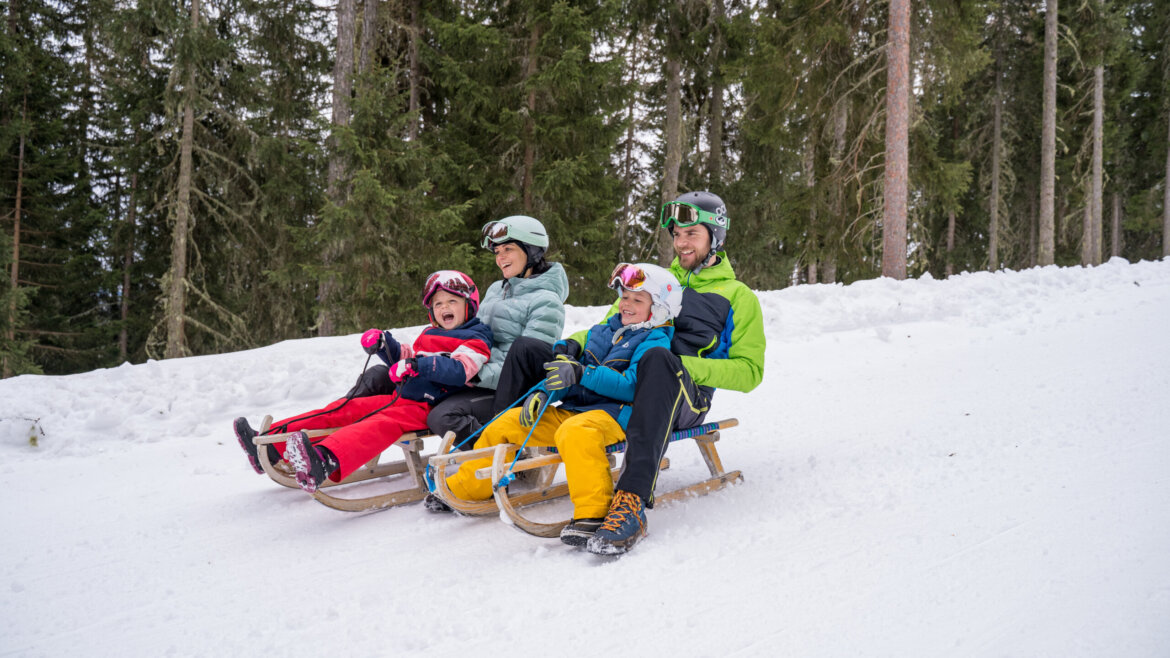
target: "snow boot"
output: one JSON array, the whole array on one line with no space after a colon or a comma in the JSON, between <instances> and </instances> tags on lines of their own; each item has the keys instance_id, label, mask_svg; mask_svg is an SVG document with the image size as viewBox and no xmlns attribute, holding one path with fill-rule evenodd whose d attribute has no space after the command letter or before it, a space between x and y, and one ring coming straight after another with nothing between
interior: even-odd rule
<instances>
[{"instance_id":1,"label":"snow boot","mask_svg":"<svg viewBox=\"0 0 1170 658\"><path fill-rule=\"evenodd\" d=\"M246 418L240 417L233 422L234 431L241 447L247 454L250 464L257 474L263 474L264 472L258 458L258 448L253 442L253 438L259 433L251 427Z\"/></svg>"},{"instance_id":2,"label":"snow boot","mask_svg":"<svg viewBox=\"0 0 1170 658\"><path fill-rule=\"evenodd\" d=\"M298 435L287 441L284 459L295 469L295 477L300 487L308 493L316 492L329 475L336 471L338 466L336 460L328 450L317 447L312 444L306 432L300 431Z\"/></svg>"},{"instance_id":3,"label":"snow boot","mask_svg":"<svg viewBox=\"0 0 1170 658\"><path fill-rule=\"evenodd\" d=\"M576 547L584 547L593 536L604 520L601 518L584 518L580 519L574 519L560 531L560 540L565 544Z\"/></svg>"},{"instance_id":4,"label":"snow boot","mask_svg":"<svg viewBox=\"0 0 1170 658\"><path fill-rule=\"evenodd\" d=\"M616 491L607 516L595 534L587 540L586 548L589 552L600 555L619 555L628 552L646 533L646 520L645 511L641 498L636 494L620 490Z\"/></svg>"},{"instance_id":5,"label":"snow boot","mask_svg":"<svg viewBox=\"0 0 1170 658\"><path fill-rule=\"evenodd\" d=\"M428 493L423 502L425 509L433 513L445 513L453 511L451 507L446 504L443 500L433 493Z\"/></svg>"}]
</instances>

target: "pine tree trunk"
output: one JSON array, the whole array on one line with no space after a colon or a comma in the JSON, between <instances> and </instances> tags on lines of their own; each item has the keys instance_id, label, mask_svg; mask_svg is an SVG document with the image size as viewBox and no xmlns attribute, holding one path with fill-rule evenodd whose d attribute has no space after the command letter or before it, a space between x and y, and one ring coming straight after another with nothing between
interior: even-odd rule
<instances>
[{"instance_id":1,"label":"pine tree trunk","mask_svg":"<svg viewBox=\"0 0 1170 658\"><path fill-rule=\"evenodd\" d=\"M666 65L666 109L664 138L666 147L662 188L662 203L674 200L678 195L678 183L682 157L681 86L681 63L677 57L672 55L668 59ZM658 262L663 266L668 266L673 259L673 246L669 231L661 230L658 233Z\"/></svg>"},{"instance_id":2,"label":"pine tree trunk","mask_svg":"<svg viewBox=\"0 0 1170 658\"><path fill-rule=\"evenodd\" d=\"M371 70L376 46L375 41L376 34L377 16L379 0L364 0L363 4L362 29L359 53L357 60L358 74L364 74Z\"/></svg>"},{"instance_id":3,"label":"pine tree trunk","mask_svg":"<svg viewBox=\"0 0 1170 658\"><path fill-rule=\"evenodd\" d=\"M1112 200L1113 210L1112 214L1111 247L1111 257L1121 257L1122 239L1121 227L1122 223L1121 214L1121 199L1119 193L1115 192L1112 195Z\"/></svg>"},{"instance_id":4,"label":"pine tree trunk","mask_svg":"<svg viewBox=\"0 0 1170 658\"><path fill-rule=\"evenodd\" d=\"M167 340L164 355L165 359L185 356L187 352L185 329L185 312L187 268L187 242L191 224L190 203L193 169L193 147L195 80L194 63L187 72L184 93L182 131L180 146L180 165L177 198L171 246L171 267L169 272L166 311ZM192 0L191 11L191 27L193 35L199 28L199 0Z\"/></svg>"},{"instance_id":5,"label":"pine tree trunk","mask_svg":"<svg viewBox=\"0 0 1170 658\"><path fill-rule=\"evenodd\" d=\"M805 145L802 157L802 168L806 187L810 189L809 196L812 201L809 211L809 230L806 238L808 243L806 279L808 284L815 284L817 280L817 270L816 265L819 254L817 234L818 228L817 206L815 200L816 176L815 166L816 154L816 145L815 136L819 132L812 126L805 136Z\"/></svg>"},{"instance_id":6,"label":"pine tree trunk","mask_svg":"<svg viewBox=\"0 0 1170 658\"><path fill-rule=\"evenodd\" d=\"M131 286L131 267L133 260L135 236L136 232L136 193L138 181L138 175L135 171L131 176L127 218L127 229L128 235L124 247L122 269L122 293L120 303L120 310L121 326L119 334L119 362L125 362L128 358L128 337L129 297Z\"/></svg>"},{"instance_id":7,"label":"pine tree trunk","mask_svg":"<svg viewBox=\"0 0 1170 658\"><path fill-rule=\"evenodd\" d=\"M628 260L627 253L636 253L636 249L630 250L630 229L634 222L633 211L631 204L636 183L634 148L634 143L636 132L636 123L635 102L630 102L627 111L627 124L623 171L623 181L626 186L624 197L622 220L619 228L618 255L618 261ZM640 61L639 39L640 31L636 29L632 33L631 54L629 60L630 78L628 82L632 87L637 78Z\"/></svg>"},{"instance_id":8,"label":"pine tree trunk","mask_svg":"<svg viewBox=\"0 0 1170 658\"><path fill-rule=\"evenodd\" d=\"M531 215L534 209L533 202L534 173L536 153L535 134L536 89L530 89L527 96L526 103L527 112L524 118L523 130L524 138L524 170L522 182L523 209ZM531 80L537 74L537 58L540 35L540 26L534 24L531 29L528 47L525 81Z\"/></svg>"},{"instance_id":9,"label":"pine tree trunk","mask_svg":"<svg viewBox=\"0 0 1170 658\"><path fill-rule=\"evenodd\" d=\"M23 194L23 180L26 138L23 129L19 136L17 166L17 173L14 204L14 219L12 261L10 268L10 291L12 295L8 310L6 337L8 344L12 345L15 341L15 333L17 318L17 297L16 293L19 283L19 275ZM4 379L12 375L11 363L6 355L0 370L0 374ZM26 119L27 103L27 94L24 94L21 116L22 125Z\"/></svg>"},{"instance_id":10,"label":"pine tree trunk","mask_svg":"<svg viewBox=\"0 0 1170 658\"><path fill-rule=\"evenodd\" d=\"M1000 187L1002 140L1002 88L1001 77L997 66L996 74L993 119L992 166L991 181L991 197L989 207L989 251L988 270L997 271L999 267L998 249L999 229L998 219L1000 202Z\"/></svg>"},{"instance_id":11,"label":"pine tree trunk","mask_svg":"<svg viewBox=\"0 0 1170 658\"><path fill-rule=\"evenodd\" d=\"M948 216L946 240L946 251L945 276L950 277L953 273L953 255L955 238L956 222L956 214L953 209L948 211Z\"/></svg>"},{"instance_id":12,"label":"pine tree trunk","mask_svg":"<svg viewBox=\"0 0 1170 658\"><path fill-rule=\"evenodd\" d=\"M908 169L909 64L910 0L890 0L889 21L889 41L887 53L887 90L886 155L884 197L882 275L900 280L906 277Z\"/></svg>"},{"instance_id":13,"label":"pine tree trunk","mask_svg":"<svg viewBox=\"0 0 1170 658\"><path fill-rule=\"evenodd\" d=\"M1029 241L1028 260L1030 268L1038 265L1038 211L1037 207L1038 201L1034 186L1030 186L1029 203Z\"/></svg>"},{"instance_id":14,"label":"pine tree trunk","mask_svg":"<svg viewBox=\"0 0 1170 658\"><path fill-rule=\"evenodd\" d=\"M408 136L411 141L416 140L419 134L421 118L419 114L420 110L421 67L419 51L419 42L421 38L420 9L420 0L412 0L410 8L410 17L409 72L410 79L409 98L409 110L412 117L408 131Z\"/></svg>"},{"instance_id":15,"label":"pine tree trunk","mask_svg":"<svg viewBox=\"0 0 1170 658\"><path fill-rule=\"evenodd\" d=\"M1100 265L1102 261L1103 244L1103 115L1104 111L1103 90L1103 66L1097 66L1094 70L1093 117L1092 138L1091 208L1092 214L1091 239L1091 264Z\"/></svg>"},{"instance_id":16,"label":"pine tree trunk","mask_svg":"<svg viewBox=\"0 0 1170 658\"><path fill-rule=\"evenodd\" d=\"M332 100L332 123L335 129L349 125L354 66L354 42L356 22L356 11L355 0L339 0L337 7L337 37ZM320 308L317 320L317 330L319 336L331 336L336 330L339 311L338 304L339 291L334 275L328 275L319 285L318 296ZM327 177L327 185L330 202L339 207L345 203L345 185L346 167L337 139L334 135L329 141L331 148ZM337 260L346 250L345 245L335 245L326 248L322 259L327 267Z\"/></svg>"},{"instance_id":17,"label":"pine tree trunk","mask_svg":"<svg viewBox=\"0 0 1170 658\"><path fill-rule=\"evenodd\" d=\"M1170 148L1168 148L1167 153L1165 178L1163 187L1164 191L1163 210L1163 234L1162 238L1163 248L1163 257L1170 256ZM1170 130L1168 130L1168 145L1170 145Z\"/></svg>"},{"instance_id":18,"label":"pine tree trunk","mask_svg":"<svg viewBox=\"0 0 1170 658\"><path fill-rule=\"evenodd\" d=\"M1092 264L1092 215L1091 200L1086 199L1083 211L1081 254L1081 263L1083 267Z\"/></svg>"},{"instance_id":19,"label":"pine tree trunk","mask_svg":"<svg viewBox=\"0 0 1170 658\"><path fill-rule=\"evenodd\" d=\"M710 150L708 168L710 189L721 194L722 180L723 158L724 86L723 75L719 69L724 55L724 37L722 31L722 23L725 13L724 0L713 0L714 38L711 54L712 92L709 134L710 138Z\"/></svg>"},{"instance_id":20,"label":"pine tree trunk","mask_svg":"<svg viewBox=\"0 0 1170 658\"><path fill-rule=\"evenodd\" d=\"M849 106L846 98L838 99L833 111L833 142L830 154L831 163L834 168L840 167L845 153L849 114ZM833 216L830 220L839 227L844 221L845 207L845 194L844 185L839 183L831 186L830 194ZM836 283L836 256L837 252L832 243L827 243L822 258L822 265L821 280L826 283ZM832 231L830 237L835 235L837 231Z\"/></svg>"},{"instance_id":21,"label":"pine tree trunk","mask_svg":"<svg viewBox=\"0 0 1170 658\"><path fill-rule=\"evenodd\" d=\"M1058 0L1045 0L1046 11L1044 61L1040 190L1039 230L1037 262L1040 266L1053 265L1055 253L1055 219L1054 215L1055 181L1056 83L1058 11Z\"/></svg>"}]
</instances>

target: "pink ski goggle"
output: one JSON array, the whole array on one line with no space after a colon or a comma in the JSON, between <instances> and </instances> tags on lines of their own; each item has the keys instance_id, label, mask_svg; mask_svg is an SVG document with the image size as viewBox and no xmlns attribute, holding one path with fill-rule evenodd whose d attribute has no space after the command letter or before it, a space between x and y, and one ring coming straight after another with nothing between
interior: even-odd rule
<instances>
[{"instance_id":1,"label":"pink ski goggle","mask_svg":"<svg viewBox=\"0 0 1170 658\"><path fill-rule=\"evenodd\" d=\"M615 268L610 277L608 286L616 290L620 287L632 291L640 291L645 284L647 279L645 271L634 265L627 263L620 263Z\"/></svg>"},{"instance_id":2,"label":"pink ski goggle","mask_svg":"<svg viewBox=\"0 0 1170 658\"><path fill-rule=\"evenodd\" d=\"M441 270L430 275L426 281L421 299L424 306L429 308L432 297L438 290L442 289L469 300L476 291L475 286L467 281L462 273L451 270Z\"/></svg>"}]
</instances>

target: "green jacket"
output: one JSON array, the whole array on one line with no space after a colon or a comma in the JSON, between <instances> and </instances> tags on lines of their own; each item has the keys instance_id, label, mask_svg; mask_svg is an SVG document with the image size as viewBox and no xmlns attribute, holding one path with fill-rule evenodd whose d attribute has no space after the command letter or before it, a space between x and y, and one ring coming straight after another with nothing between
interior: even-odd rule
<instances>
[{"instance_id":1,"label":"green jacket","mask_svg":"<svg viewBox=\"0 0 1170 658\"><path fill-rule=\"evenodd\" d=\"M706 356L691 356L692 349L677 349L686 337L682 322L676 322L675 342L672 347L697 385L748 392L760 384L763 376L766 341L764 334L762 312L758 298L746 285L736 279L734 271L724 252L718 252L719 260L715 265L703 269L698 274L682 269L676 257L669 268L683 286L699 293L717 295L726 300L730 308L724 317L703 319L709 325L713 320L723 328L722 335L715 337L713 342L697 352ZM586 330L571 336L580 345L584 344ZM725 306L721 303L717 305L704 305L704 311ZM684 315L691 311L684 296ZM607 314L612 315L617 309L616 301Z\"/></svg>"},{"instance_id":2,"label":"green jacket","mask_svg":"<svg viewBox=\"0 0 1170 658\"><path fill-rule=\"evenodd\" d=\"M565 317L564 302L570 292L567 276L561 263L552 263L549 270L532 278L517 277L494 282L483 297L477 317L492 328L493 338L490 360L479 370L477 387L496 389L505 357L513 342L520 336L534 337L551 344L559 339L563 330Z\"/></svg>"}]
</instances>

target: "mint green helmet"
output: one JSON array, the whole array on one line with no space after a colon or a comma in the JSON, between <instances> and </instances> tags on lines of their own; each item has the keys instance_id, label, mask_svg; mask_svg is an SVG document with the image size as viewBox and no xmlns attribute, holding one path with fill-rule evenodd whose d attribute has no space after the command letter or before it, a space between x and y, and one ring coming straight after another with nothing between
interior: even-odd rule
<instances>
[{"instance_id":1,"label":"mint green helmet","mask_svg":"<svg viewBox=\"0 0 1170 658\"><path fill-rule=\"evenodd\" d=\"M490 251L493 245L511 242L517 242L545 249L549 246L548 234L541 222L533 217L521 215L513 215L502 219L489 222L483 226L481 245Z\"/></svg>"},{"instance_id":2,"label":"mint green helmet","mask_svg":"<svg viewBox=\"0 0 1170 658\"><path fill-rule=\"evenodd\" d=\"M548 268L543 258L550 243L546 229L540 221L532 217L523 215L515 215L489 222L483 225L481 246L490 251L494 251L495 246L510 243L517 243L524 251L527 258L526 271L530 269L535 272L541 272Z\"/></svg>"}]
</instances>

